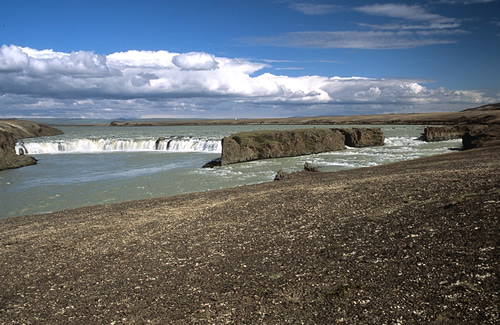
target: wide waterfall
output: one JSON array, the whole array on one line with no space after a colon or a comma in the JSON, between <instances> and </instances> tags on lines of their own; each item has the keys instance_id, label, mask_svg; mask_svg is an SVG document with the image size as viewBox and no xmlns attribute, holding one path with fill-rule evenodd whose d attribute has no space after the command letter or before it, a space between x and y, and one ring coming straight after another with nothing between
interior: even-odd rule
<instances>
[{"instance_id":1,"label":"wide waterfall","mask_svg":"<svg viewBox=\"0 0 500 325\"><path fill-rule=\"evenodd\" d=\"M156 139L131 139L95 138L45 141L41 142L20 142L16 144L16 153L37 154L78 153L120 152L133 151L154 151L177 152L196 152L219 153L223 150L220 140L200 138L177 137L169 138L161 137Z\"/></svg>"}]
</instances>

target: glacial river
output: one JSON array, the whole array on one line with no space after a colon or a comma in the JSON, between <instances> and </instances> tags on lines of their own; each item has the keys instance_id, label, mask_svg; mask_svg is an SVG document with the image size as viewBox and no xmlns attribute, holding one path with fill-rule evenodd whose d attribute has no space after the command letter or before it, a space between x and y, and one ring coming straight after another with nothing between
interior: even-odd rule
<instances>
[{"instance_id":1,"label":"glacial river","mask_svg":"<svg viewBox=\"0 0 500 325\"><path fill-rule=\"evenodd\" d=\"M221 155L221 138L237 132L264 129L285 129L310 127L323 128L332 126L271 126L267 125L243 126L176 126L154 127L121 127L75 126L57 126L66 133L57 136L26 139L18 143L17 149L26 150L38 160L37 165L12 170L0 171L0 218L51 212L83 206L121 202L131 200L158 197L272 181L277 170L294 171L302 169L305 162L310 162L324 171L335 171L352 168L366 167L448 152L461 147L461 140L455 140L433 143L427 143L418 139L426 126L381 126L386 138L384 147L349 148L345 150L306 156L255 161L210 169L201 168L203 164Z\"/></svg>"}]
</instances>

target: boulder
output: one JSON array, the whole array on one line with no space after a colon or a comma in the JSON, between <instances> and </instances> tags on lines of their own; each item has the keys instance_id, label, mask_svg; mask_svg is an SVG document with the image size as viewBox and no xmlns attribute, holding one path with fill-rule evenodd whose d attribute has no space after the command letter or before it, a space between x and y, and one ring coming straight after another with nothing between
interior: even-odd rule
<instances>
[{"instance_id":1,"label":"boulder","mask_svg":"<svg viewBox=\"0 0 500 325\"><path fill-rule=\"evenodd\" d=\"M319 168L318 167L314 167L310 162L306 162L304 165L304 170L308 172L319 172Z\"/></svg>"},{"instance_id":2,"label":"boulder","mask_svg":"<svg viewBox=\"0 0 500 325\"><path fill-rule=\"evenodd\" d=\"M289 178L290 174L286 172L285 172L281 169L280 169L275 176L274 181L277 181L282 180L288 178Z\"/></svg>"},{"instance_id":3,"label":"boulder","mask_svg":"<svg viewBox=\"0 0 500 325\"><path fill-rule=\"evenodd\" d=\"M385 138L383 133L380 128L353 128L347 129L334 129L341 132L345 137L345 145L351 147L357 147L355 148L374 146L380 146L384 145Z\"/></svg>"}]
</instances>

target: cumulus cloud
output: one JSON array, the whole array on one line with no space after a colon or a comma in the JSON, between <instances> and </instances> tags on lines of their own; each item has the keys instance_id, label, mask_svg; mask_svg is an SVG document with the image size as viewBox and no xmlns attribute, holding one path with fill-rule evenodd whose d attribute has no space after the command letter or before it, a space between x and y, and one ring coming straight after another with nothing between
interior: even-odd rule
<instances>
[{"instance_id":1,"label":"cumulus cloud","mask_svg":"<svg viewBox=\"0 0 500 325\"><path fill-rule=\"evenodd\" d=\"M73 77L104 77L121 73L116 69L110 69L106 62L107 60L105 56L101 55L97 55L92 52L82 51L61 55L63 53L58 53L51 57L45 54L38 57L31 51L36 56L30 57L30 65L29 69L31 73L43 75L56 74L67 75Z\"/></svg>"},{"instance_id":2,"label":"cumulus cloud","mask_svg":"<svg viewBox=\"0 0 500 325\"><path fill-rule=\"evenodd\" d=\"M28 55L21 50L21 48L14 46L2 46L0 49L0 72L10 72L21 71L27 68L29 63L29 59Z\"/></svg>"},{"instance_id":3,"label":"cumulus cloud","mask_svg":"<svg viewBox=\"0 0 500 325\"><path fill-rule=\"evenodd\" d=\"M459 102L480 103L492 101L479 92L438 89L428 89L421 81L400 79L378 79L358 77L305 76L293 77L262 72L269 64L234 58L218 57L205 53L173 53L165 51L130 51L102 55L84 51L67 53L5 45L0 48L0 116L8 117L24 115L105 117L166 115L185 116L211 116L244 115L286 115L295 110L312 113L311 109L321 107L317 114L326 113L325 108L345 104L380 105L389 103L399 107L416 104L453 103ZM251 106L256 112L249 111Z\"/></svg>"},{"instance_id":4,"label":"cumulus cloud","mask_svg":"<svg viewBox=\"0 0 500 325\"><path fill-rule=\"evenodd\" d=\"M206 70L214 70L218 68L218 62L216 61L214 56L206 53L189 52L191 53L181 54L177 55L172 58L172 62L178 67L184 70L199 70L197 71Z\"/></svg>"}]
</instances>

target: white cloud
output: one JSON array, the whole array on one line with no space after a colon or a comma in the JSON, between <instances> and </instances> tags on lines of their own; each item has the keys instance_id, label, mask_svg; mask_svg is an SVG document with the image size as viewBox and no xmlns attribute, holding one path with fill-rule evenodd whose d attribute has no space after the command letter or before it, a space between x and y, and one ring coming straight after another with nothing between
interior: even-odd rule
<instances>
[{"instance_id":1,"label":"white cloud","mask_svg":"<svg viewBox=\"0 0 500 325\"><path fill-rule=\"evenodd\" d=\"M366 105L391 104L399 108L415 104L454 103L458 102L477 103L493 101L476 91L430 90L417 80L389 79L377 79L358 77L347 77L310 76L292 77L268 73L258 74L267 64L240 59L218 57L205 53L172 53L165 51L132 51L116 53L105 56L83 51L71 53L66 53L4 45L0 49L0 116L66 116L107 117L162 115L193 116L231 116L269 116L312 113L314 108L319 110L316 114L323 114L334 105L352 104Z\"/></svg>"},{"instance_id":2,"label":"white cloud","mask_svg":"<svg viewBox=\"0 0 500 325\"><path fill-rule=\"evenodd\" d=\"M184 70L214 70L218 68L218 62L216 61L214 56L206 53L189 52L191 53L181 54L177 55L172 58L172 62L178 67Z\"/></svg>"},{"instance_id":3,"label":"white cloud","mask_svg":"<svg viewBox=\"0 0 500 325\"><path fill-rule=\"evenodd\" d=\"M22 51L19 47L13 46L2 46L0 49L0 72L10 72L21 71L27 68L29 63L29 58L27 54Z\"/></svg>"},{"instance_id":4,"label":"white cloud","mask_svg":"<svg viewBox=\"0 0 500 325\"><path fill-rule=\"evenodd\" d=\"M447 30L455 30L460 32L459 28L461 23L458 19L446 17L441 15L428 12L425 8L417 5L412 6L403 4L374 4L355 8L355 10L366 14L386 17L396 19L396 22L392 22L387 24L372 24L358 23L359 26L367 27L378 30L433 30L437 31L446 29ZM404 21L407 21L411 23L402 22Z\"/></svg>"},{"instance_id":5,"label":"white cloud","mask_svg":"<svg viewBox=\"0 0 500 325\"><path fill-rule=\"evenodd\" d=\"M395 23L379 25L370 24L362 23L358 23L358 25L364 27L368 27L372 29L381 30L431 30L452 29L459 28L461 24L457 23L447 23L434 22L426 24L409 24Z\"/></svg>"},{"instance_id":6,"label":"white cloud","mask_svg":"<svg viewBox=\"0 0 500 325\"><path fill-rule=\"evenodd\" d=\"M341 48L364 49L402 49L419 47L438 44L448 44L457 42L451 38L442 38L443 33L438 30L433 30L425 34L408 30L396 31L390 31L382 30L380 31L324 31L296 32L288 33L272 37L262 37L247 39L248 42L264 45L283 47L314 48ZM459 34L458 30L448 34Z\"/></svg>"},{"instance_id":7,"label":"white cloud","mask_svg":"<svg viewBox=\"0 0 500 325\"><path fill-rule=\"evenodd\" d=\"M428 21L444 23L452 23L457 21L452 18L448 18L440 15L431 13L427 11L422 7L417 5L411 6L403 4L377 4L373 5L362 6L355 9L355 10L371 15L376 15L415 21Z\"/></svg>"},{"instance_id":8,"label":"white cloud","mask_svg":"<svg viewBox=\"0 0 500 325\"><path fill-rule=\"evenodd\" d=\"M307 15L321 15L330 13L338 10L341 8L338 6L326 4L303 3L293 3L289 5L292 9Z\"/></svg>"},{"instance_id":9,"label":"white cloud","mask_svg":"<svg viewBox=\"0 0 500 325\"><path fill-rule=\"evenodd\" d=\"M352 8L353 11L368 15L381 16L390 19L387 23L379 24L357 23L357 25L365 28L358 30L341 30L331 31L327 30L291 32L273 36L246 38L242 41L252 44L280 47L311 48L335 48L358 49L406 49L439 44L450 44L458 42L456 36L467 32L459 28L461 23L458 19L450 18L430 12L422 6L389 3L368 5ZM300 3L292 6L299 7L305 5ZM306 6L317 6L310 4ZM367 28L370 30L362 30Z\"/></svg>"}]
</instances>

